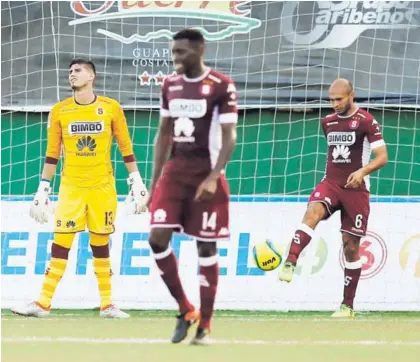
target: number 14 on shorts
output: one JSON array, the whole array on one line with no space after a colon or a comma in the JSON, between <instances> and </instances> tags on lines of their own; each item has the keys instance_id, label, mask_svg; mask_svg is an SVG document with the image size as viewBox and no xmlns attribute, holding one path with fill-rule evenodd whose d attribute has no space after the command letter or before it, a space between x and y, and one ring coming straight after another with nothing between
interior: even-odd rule
<instances>
[{"instance_id":1,"label":"number 14 on shorts","mask_svg":"<svg viewBox=\"0 0 420 362\"><path fill-rule=\"evenodd\" d=\"M217 221L217 214L216 212L212 212L210 215L208 212L203 212L202 217L202 230L206 230L209 229L214 230L216 229Z\"/></svg>"}]
</instances>

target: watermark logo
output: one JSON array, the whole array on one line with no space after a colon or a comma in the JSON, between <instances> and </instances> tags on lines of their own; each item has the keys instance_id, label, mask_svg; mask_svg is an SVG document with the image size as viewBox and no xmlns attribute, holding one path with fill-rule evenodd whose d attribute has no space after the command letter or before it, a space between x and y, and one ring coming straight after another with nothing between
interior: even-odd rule
<instances>
[{"instance_id":1,"label":"watermark logo","mask_svg":"<svg viewBox=\"0 0 420 362\"><path fill-rule=\"evenodd\" d=\"M366 236L362 237L360 241L360 250L359 248L360 259L362 263L361 279L368 279L373 277L381 271L386 263L388 254L385 242L384 241L381 236L376 233L371 231L367 231ZM344 271L344 263L345 259L343 251L343 248L341 248L340 253L340 264Z\"/></svg>"},{"instance_id":2,"label":"watermark logo","mask_svg":"<svg viewBox=\"0 0 420 362\"><path fill-rule=\"evenodd\" d=\"M416 234L408 239L404 244L400 252L399 257L399 261L402 269L407 273L414 276L416 278L420 278L420 234Z\"/></svg>"},{"instance_id":3,"label":"watermark logo","mask_svg":"<svg viewBox=\"0 0 420 362\"><path fill-rule=\"evenodd\" d=\"M296 275L306 276L313 275L319 272L324 266L327 260L328 254L328 247L324 239L319 238L317 242L310 243L308 247L304 249L300 256L300 260L297 264L295 271ZM289 254L288 253L283 255Z\"/></svg>"},{"instance_id":4,"label":"watermark logo","mask_svg":"<svg viewBox=\"0 0 420 362\"><path fill-rule=\"evenodd\" d=\"M312 2L310 9L308 3L292 2L285 2L282 15L281 34L296 48L348 48L365 30L380 29L406 29L420 26L420 7L415 2L405 1L336 1L332 2L322 1ZM307 17L308 11L312 14L312 21L298 21L299 17ZM311 24L311 28L302 29L302 24Z\"/></svg>"}]
</instances>

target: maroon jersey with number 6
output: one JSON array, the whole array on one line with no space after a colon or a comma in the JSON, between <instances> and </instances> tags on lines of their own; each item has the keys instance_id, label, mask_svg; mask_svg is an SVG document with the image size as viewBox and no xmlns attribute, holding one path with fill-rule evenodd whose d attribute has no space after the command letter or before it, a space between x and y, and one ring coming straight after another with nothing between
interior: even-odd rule
<instances>
[{"instance_id":1,"label":"maroon jersey with number 6","mask_svg":"<svg viewBox=\"0 0 420 362\"><path fill-rule=\"evenodd\" d=\"M351 116L343 117L335 113L322 119L322 127L327 140L328 148L328 154L325 178L338 184L339 186L344 187L350 174L365 166L370 161L371 151L376 148L385 145L379 125L373 116L365 110L358 108ZM369 176L366 176L361 187L369 191L370 185Z\"/></svg>"},{"instance_id":2,"label":"maroon jersey with number 6","mask_svg":"<svg viewBox=\"0 0 420 362\"><path fill-rule=\"evenodd\" d=\"M327 164L324 178L316 187L310 197L309 202L320 202L324 204L330 215L339 210L341 211L341 230L361 237L366 234L370 211L369 194L370 183L369 176L365 176L360 188L344 188L350 174L365 166L370 160L372 149L385 145L378 123L371 114L364 110L358 109L346 118L334 113L322 119L322 127L327 140L328 148Z\"/></svg>"}]
</instances>

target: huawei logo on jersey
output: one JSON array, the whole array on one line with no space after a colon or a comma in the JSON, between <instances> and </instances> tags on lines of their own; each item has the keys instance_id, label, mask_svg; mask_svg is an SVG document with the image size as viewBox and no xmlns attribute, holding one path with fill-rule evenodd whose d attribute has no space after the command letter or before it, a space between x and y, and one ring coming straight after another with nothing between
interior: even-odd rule
<instances>
[{"instance_id":1,"label":"huawei logo on jersey","mask_svg":"<svg viewBox=\"0 0 420 362\"><path fill-rule=\"evenodd\" d=\"M96 152L94 152L97 146L96 143L95 139L94 139L90 136L83 136L77 141L76 146L79 152L76 152L76 156L96 156Z\"/></svg>"},{"instance_id":2,"label":"huawei logo on jersey","mask_svg":"<svg viewBox=\"0 0 420 362\"><path fill-rule=\"evenodd\" d=\"M337 145L334 149L332 153L332 157L333 157L332 163L351 163L351 159L349 159L350 153L351 153L348 147L343 145Z\"/></svg>"},{"instance_id":3,"label":"huawei logo on jersey","mask_svg":"<svg viewBox=\"0 0 420 362\"><path fill-rule=\"evenodd\" d=\"M177 119L176 119L174 123L174 135L173 140L176 142L185 142L190 143L195 141L195 137L193 135L195 129L193 121L187 117L181 117Z\"/></svg>"}]
</instances>

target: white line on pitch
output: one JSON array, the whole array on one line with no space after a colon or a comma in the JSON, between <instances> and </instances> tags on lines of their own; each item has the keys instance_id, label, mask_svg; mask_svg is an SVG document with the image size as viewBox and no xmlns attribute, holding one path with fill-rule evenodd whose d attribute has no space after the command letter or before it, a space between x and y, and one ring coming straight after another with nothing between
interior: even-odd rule
<instances>
[{"instance_id":1,"label":"white line on pitch","mask_svg":"<svg viewBox=\"0 0 420 362\"><path fill-rule=\"evenodd\" d=\"M345 340L320 340L316 341L306 340L275 340L271 341L267 340L230 340L216 339L212 341L216 344L235 345L292 345L305 346L309 345L342 346L352 345L355 346L420 346L420 341L414 341L394 340L390 341L382 340L357 340L353 341ZM86 338L64 337L4 337L0 339L4 343L18 343L27 342L50 343L55 343L59 342L64 343L108 344L170 344L169 340L165 339L133 338Z\"/></svg>"},{"instance_id":2,"label":"white line on pitch","mask_svg":"<svg viewBox=\"0 0 420 362\"><path fill-rule=\"evenodd\" d=\"M239 317L225 317L221 316L214 319L217 321L233 321L250 323L255 322L280 321L283 322L307 322L338 323L391 323L395 322L420 324L420 318L416 317L412 318L373 318L360 316L353 319L335 319L328 317L299 318L283 316L277 317L253 317L249 318ZM104 320L99 318L99 316L94 316L84 317L83 315L77 316L58 315L56 316L43 317L42 320L50 321L54 320L67 321L95 321ZM175 321L174 317L138 317L134 316L133 318L121 320L121 323L125 323L133 321ZM22 320L34 320L37 318L32 318L17 316L4 316L0 319L3 321ZM112 319L106 319L111 322L111 321L118 322L118 320Z\"/></svg>"}]
</instances>

